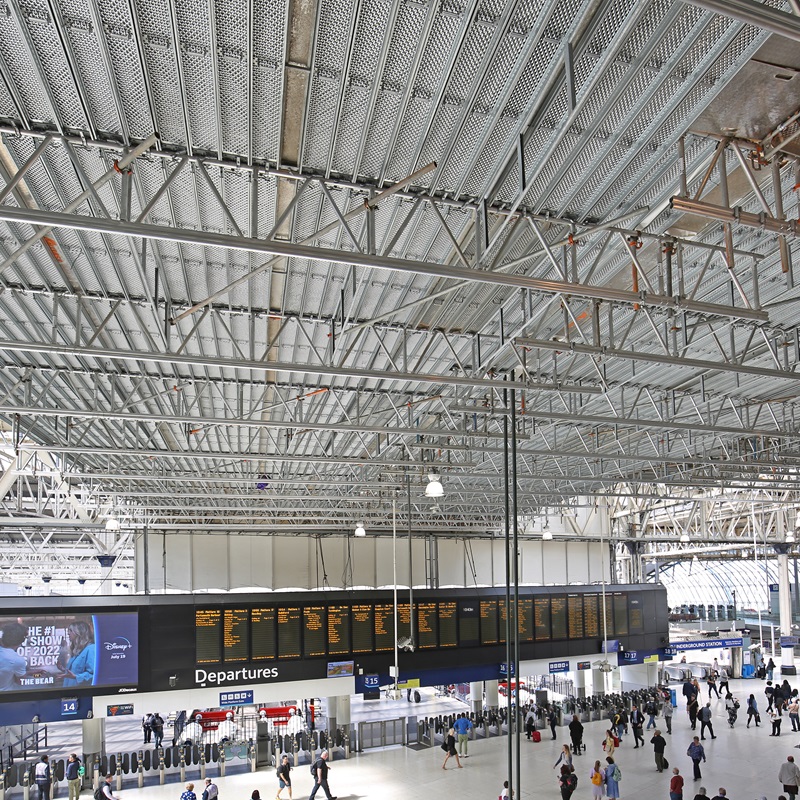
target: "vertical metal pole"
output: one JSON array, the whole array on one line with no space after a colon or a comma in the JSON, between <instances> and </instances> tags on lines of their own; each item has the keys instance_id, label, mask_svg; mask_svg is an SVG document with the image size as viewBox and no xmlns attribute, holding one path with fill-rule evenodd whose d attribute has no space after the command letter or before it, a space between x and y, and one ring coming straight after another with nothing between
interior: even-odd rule
<instances>
[{"instance_id":1,"label":"vertical metal pole","mask_svg":"<svg viewBox=\"0 0 800 800\"><path fill-rule=\"evenodd\" d=\"M521 792L521 745L519 719L520 708L519 699L519 684L521 676L519 674L519 566L518 543L518 512L517 467L516 408L516 391L512 388L510 392L511 412L512 459L511 464L513 520L513 568L514 598L513 602L515 623L514 628L514 674L516 678L514 693L515 701L514 730L514 741L516 753L516 784L518 793ZM509 712L509 725L512 716ZM514 380L513 370L510 378Z\"/></svg>"},{"instance_id":2,"label":"vertical metal pole","mask_svg":"<svg viewBox=\"0 0 800 800\"><path fill-rule=\"evenodd\" d=\"M143 557L144 561L143 574L143 588L145 596L150 594L149 569L149 530L146 524L143 531Z\"/></svg>"},{"instance_id":3,"label":"vertical metal pole","mask_svg":"<svg viewBox=\"0 0 800 800\"><path fill-rule=\"evenodd\" d=\"M411 494L410 475L408 471L406 473L408 516L407 524L408 540L408 564L409 598L410 630L409 635L412 643L415 643L415 631L413 603L413 570L412 565L413 561L412 534L412 526L411 519L412 511Z\"/></svg>"},{"instance_id":4,"label":"vertical metal pole","mask_svg":"<svg viewBox=\"0 0 800 800\"><path fill-rule=\"evenodd\" d=\"M513 609L511 602L510 586L511 582L510 527L510 513L509 492L510 488L509 469L508 424L508 413L503 416L504 486L505 544L505 596L506 618L506 667L507 689L506 696L510 698L511 681L516 679L516 675L512 675L512 629L511 622ZM512 739L510 734L508 738L507 761L507 770L509 785L509 797L513 798L515 785L513 777L513 760ZM508 389L503 389L503 400L506 411L508 410ZM518 626L515 618L514 627ZM508 380L506 375L503 380Z\"/></svg>"},{"instance_id":5,"label":"vertical metal pole","mask_svg":"<svg viewBox=\"0 0 800 800\"><path fill-rule=\"evenodd\" d=\"M398 641L398 613L397 590L397 563L396 540L396 497L393 497L392 504L392 532L393 554L393 588L394 610L394 666L395 670L393 694L393 699L397 699L398 693L399 662Z\"/></svg>"}]
</instances>

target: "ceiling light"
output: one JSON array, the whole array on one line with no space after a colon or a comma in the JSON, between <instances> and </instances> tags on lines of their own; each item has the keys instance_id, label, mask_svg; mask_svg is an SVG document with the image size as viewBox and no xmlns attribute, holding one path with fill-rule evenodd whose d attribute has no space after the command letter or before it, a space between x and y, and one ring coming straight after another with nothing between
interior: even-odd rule
<instances>
[{"instance_id":1,"label":"ceiling light","mask_svg":"<svg viewBox=\"0 0 800 800\"><path fill-rule=\"evenodd\" d=\"M114 517L110 517L105 524L105 529L112 532L120 530L120 521Z\"/></svg>"},{"instance_id":2,"label":"ceiling light","mask_svg":"<svg viewBox=\"0 0 800 800\"><path fill-rule=\"evenodd\" d=\"M796 540L795 534L791 531L790 531L786 533L785 538L785 542L788 543L794 543Z\"/></svg>"},{"instance_id":3,"label":"ceiling light","mask_svg":"<svg viewBox=\"0 0 800 800\"><path fill-rule=\"evenodd\" d=\"M683 543L689 543L690 541L690 537L687 532L680 535L680 542Z\"/></svg>"},{"instance_id":4,"label":"ceiling light","mask_svg":"<svg viewBox=\"0 0 800 800\"><path fill-rule=\"evenodd\" d=\"M432 472L428 477L429 482L425 489L425 494L427 497L434 498L442 497L444 494L443 486L438 475Z\"/></svg>"},{"instance_id":5,"label":"ceiling light","mask_svg":"<svg viewBox=\"0 0 800 800\"><path fill-rule=\"evenodd\" d=\"M354 533L355 537L365 537L366 533L365 529L362 523L359 523L356 527Z\"/></svg>"},{"instance_id":6,"label":"ceiling light","mask_svg":"<svg viewBox=\"0 0 800 800\"><path fill-rule=\"evenodd\" d=\"M549 541L553 539L553 533L545 528L542 533L542 539L545 541Z\"/></svg>"}]
</instances>

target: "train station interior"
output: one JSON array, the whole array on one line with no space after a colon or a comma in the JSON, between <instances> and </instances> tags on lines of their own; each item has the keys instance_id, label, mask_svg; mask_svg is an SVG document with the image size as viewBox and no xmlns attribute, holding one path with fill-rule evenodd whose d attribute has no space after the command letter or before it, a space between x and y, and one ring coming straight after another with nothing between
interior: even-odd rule
<instances>
[{"instance_id":1,"label":"train station interior","mask_svg":"<svg viewBox=\"0 0 800 800\"><path fill-rule=\"evenodd\" d=\"M777 773L800 742L795 700L800 642L800 284L800 1L785 0L6 0L0 19L0 789L3 799L41 797L35 765L48 756L48 797L67 797L66 757L82 760L81 796L90 797L109 773L115 796L174 797L211 776L224 796L277 793L276 762L289 755L298 796L314 786L309 767L328 749L331 792L341 800L424 791L486 797L544 798L559 790L557 760L574 716L584 727L585 752L573 755L579 797L598 796L588 776L615 715L652 704L659 729L674 706L666 773L656 771L649 726L636 752L629 732L615 754L623 779L608 795L669 796L672 766L686 778L683 796L772 798L788 792ZM687 705L692 683L715 726L700 779L693 780ZM469 721L467 758L441 769L448 730L460 714ZM768 712L767 686L783 686L780 740Z\"/></svg>"}]
</instances>

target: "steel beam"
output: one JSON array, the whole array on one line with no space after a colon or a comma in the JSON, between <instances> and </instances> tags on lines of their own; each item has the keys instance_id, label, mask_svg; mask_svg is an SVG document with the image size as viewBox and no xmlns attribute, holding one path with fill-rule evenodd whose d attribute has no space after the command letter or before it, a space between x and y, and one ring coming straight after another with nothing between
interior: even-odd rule
<instances>
[{"instance_id":1,"label":"steel beam","mask_svg":"<svg viewBox=\"0 0 800 800\"><path fill-rule=\"evenodd\" d=\"M0 219L37 226L56 227L173 242L292 258L297 258L386 270L403 273L458 280L466 280L489 285L527 288L535 292L568 294L577 297L606 300L633 305L644 305L745 320L768 321L768 314L762 311L646 293L619 290L606 286L537 279L529 276L473 269L452 265L393 258L373 254L348 252L275 241L264 241L205 231L86 217L68 213L0 206ZM22 252L21 248L6 261L6 266Z\"/></svg>"},{"instance_id":2,"label":"steel beam","mask_svg":"<svg viewBox=\"0 0 800 800\"><path fill-rule=\"evenodd\" d=\"M800 41L800 20L797 16L763 4L754 0L681 0L681 2L699 7L790 39Z\"/></svg>"}]
</instances>

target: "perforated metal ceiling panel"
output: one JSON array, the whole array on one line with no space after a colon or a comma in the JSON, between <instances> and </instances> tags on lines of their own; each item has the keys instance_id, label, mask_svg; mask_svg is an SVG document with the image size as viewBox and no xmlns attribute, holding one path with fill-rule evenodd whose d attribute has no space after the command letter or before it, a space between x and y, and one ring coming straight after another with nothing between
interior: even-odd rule
<instances>
[{"instance_id":1,"label":"perforated metal ceiling panel","mask_svg":"<svg viewBox=\"0 0 800 800\"><path fill-rule=\"evenodd\" d=\"M372 534L390 531L387 510L400 487L413 534L492 535L505 528L504 446L511 427L517 432L517 520L616 503L614 537L625 538L628 516L693 493L736 486L751 501L767 471L790 492L800 461L796 404L800 339L795 323L797 244L797 210L796 107L771 109L769 136L757 141L730 137L765 127L726 100L742 74L759 75L766 95L780 98L775 75L747 68L768 38L764 31L681 2L614 0L284 2L167 0L7 0L0 27L0 313L0 468L13 471L0 516L87 520L101 528L110 508L125 508L127 530L178 530L185 524L240 531L344 531L363 520ZM448 496L434 510L423 488L431 471L441 472ZM22 440L38 455L17 463ZM180 498L187 484L207 498Z\"/></svg>"}]
</instances>

